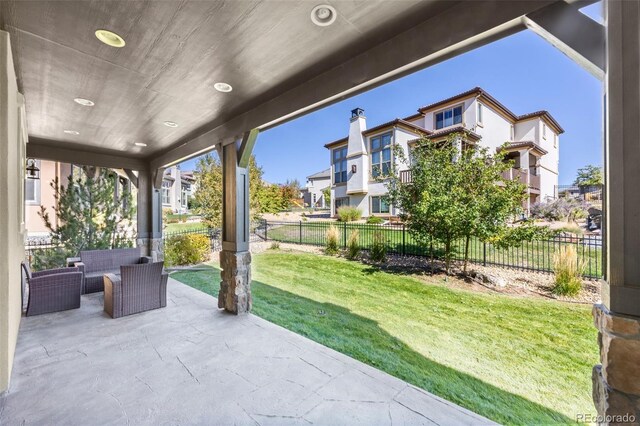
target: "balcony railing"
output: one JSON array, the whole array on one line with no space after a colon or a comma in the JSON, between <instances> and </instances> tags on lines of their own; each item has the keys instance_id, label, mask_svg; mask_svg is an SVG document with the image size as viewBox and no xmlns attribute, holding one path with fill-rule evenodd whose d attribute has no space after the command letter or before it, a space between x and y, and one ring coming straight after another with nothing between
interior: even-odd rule
<instances>
[{"instance_id":1,"label":"balcony railing","mask_svg":"<svg viewBox=\"0 0 640 426\"><path fill-rule=\"evenodd\" d=\"M509 180L517 180L524 184L529 188L540 189L540 176L535 172L535 168L530 168L530 171L525 170L517 168L512 168L502 173L503 178Z\"/></svg>"},{"instance_id":2,"label":"balcony railing","mask_svg":"<svg viewBox=\"0 0 640 426\"><path fill-rule=\"evenodd\" d=\"M399 172L399 175L401 183L411 183L412 181L412 177L411 170L403 170Z\"/></svg>"}]
</instances>

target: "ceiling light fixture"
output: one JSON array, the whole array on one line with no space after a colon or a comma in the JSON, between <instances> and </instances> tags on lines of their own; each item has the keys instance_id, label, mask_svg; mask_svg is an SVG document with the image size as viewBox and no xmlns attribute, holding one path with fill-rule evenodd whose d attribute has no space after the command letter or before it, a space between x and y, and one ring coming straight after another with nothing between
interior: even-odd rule
<instances>
[{"instance_id":1,"label":"ceiling light fixture","mask_svg":"<svg viewBox=\"0 0 640 426\"><path fill-rule=\"evenodd\" d=\"M139 142L135 142L134 145L140 147L145 147L148 145L145 143Z\"/></svg>"},{"instance_id":2,"label":"ceiling light fixture","mask_svg":"<svg viewBox=\"0 0 640 426\"><path fill-rule=\"evenodd\" d=\"M329 5L318 5L313 8L311 12L311 19L313 23L319 26L328 26L335 22L337 16L337 12L335 8Z\"/></svg>"},{"instance_id":3,"label":"ceiling light fixture","mask_svg":"<svg viewBox=\"0 0 640 426\"><path fill-rule=\"evenodd\" d=\"M75 98L74 101L75 102L83 106L93 106L96 104L92 101L87 99L81 98Z\"/></svg>"},{"instance_id":4,"label":"ceiling light fixture","mask_svg":"<svg viewBox=\"0 0 640 426\"><path fill-rule=\"evenodd\" d=\"M65 130L63 131L65 134L74 135L79 135L79 132L74 130Z\"/></svg>"},{"instance_id":5,"label":"ceiling light fixture","mask_svg":"<svg viewBox=\"0 0 640 426\"><path fill-rule=\"evenodd\" d=\"M231 92L233 90L232 86L227 83L221 82L219 82L214 84L214 87L217 91L225 93Z\"/></svg>"},{"instance_id":6,"label":"ceiling light fixture","mask_svg":"<svg viewBox=\"0 0 640 426\"><path fill-rule=\"evenodd\" d=\"M163 124L168 127L174 128L178 127L178 124L172 121L165 121Z\"/></svg>"},{"instance_id":7,"label":"ceiling light fixture","mask_svg":"<svg viewBox=\"0 0 640 426\"><path fill-rule=\"evenodd\" d=\"M122 37L115 33L104 29L100 29L95 32L96 36L100 41L109 46L119 48L124 47L126 43Z\"/></svg>"}]
</instances>

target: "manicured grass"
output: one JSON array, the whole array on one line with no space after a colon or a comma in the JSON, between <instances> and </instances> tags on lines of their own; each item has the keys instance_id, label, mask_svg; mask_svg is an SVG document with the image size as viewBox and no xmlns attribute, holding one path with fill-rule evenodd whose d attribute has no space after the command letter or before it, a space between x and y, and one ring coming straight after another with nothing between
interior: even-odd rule
<instances>
[{"instance_id":1,"label":"manicured grass","mask_svg":"<svg viewBox=\"0 0 640 426\"><path fill-rule=\"evenodd\" d=\"M208 228L200 222L179 222L177 223L168 223L164 230L164 234L176 232L184 232L191 231L204 230Z\"/></svg>"},{"instance_id":2,"label":"manicured grass","mask_svg":"<svg viewBox=\"0 0 640 426\"><path fill-rule=\"evenodd\" d=\"M576 413L594 413L591 397L591 368L598 360L596 331L592 324L589 306L477 293L447 288L441 278L433 277L433 284L426 284L413 277L383 272L363 264L325 256L278 251L254 255L253 272L253 312L259 316L389 373L498 422L512 424L574 423ZM219 287L219 270L213 263L210 270L174 273L172 277L216 297Z\"/></svg>"},{"instance_id":3,"label":"manicured grass","mask_svg":"<svg viewBox=\"0 0 640 426\"><path fill-rule=\"evenodd\" d=\"M332 224L337 227L341 235L341 245L345 244L350 232L355 229L359 231L359 240L361 247L368 248L373 240L373 234L377 232L383 233L391 251L411 255L430 256L430 247L421 246L407 230L404 234L401 226L382 226L366 224L331 222L300 222L298 223L284 223L270 226L267 232L268 239L284 242L318 245L324 246L326 231ZM473 238L470 245L470 260L481 264L485 259L487 263L547 271L552 271L554 253L560 247L565 245L570 240L562 239L557 239L553 241L539 241L525 242L520 246L507 249L499 249L489 244L484 247L482 242ZM579 255L586 265L585 274L592 277L600 277L602 273L602 252L599 247L574 244ZM463 252L463 241L456 243L457 258L461 259ZM441 252L441 248L437 245L433 248L436 258Z\"/></svg>"}]
</instances>

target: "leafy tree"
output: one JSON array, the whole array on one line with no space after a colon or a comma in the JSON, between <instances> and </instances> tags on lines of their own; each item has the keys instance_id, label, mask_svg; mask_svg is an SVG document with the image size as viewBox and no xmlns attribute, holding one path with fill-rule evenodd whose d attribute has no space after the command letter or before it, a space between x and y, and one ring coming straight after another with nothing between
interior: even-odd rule
<instances>
[{"instance_id":1,"label":"leafy tree","mask_svg":"<svg viewBox=\"0 0 640 426\"><path fill-rule=\"evenodd\" d=\"M573 184L577 186L593 186L602 185L604 182L603 177L603 173L602 168L594 165L587 165L579 169L578 169L576 178Z\"/></svg>"},{"instance_id":2,"label":"leafy tree","mask_svg":"<svg viewBox=\"0 0 640 426\"><path fill-rule=\"evenodd\" d=\"M326 187L328 188L323 189L322 192L324 200L324 205L326 206L330 206L331 200L331 191L330 187Z\"/></svg>"},{"instance_id":3,"label":"leafy tree","mask_svg":"<svg viewBox=\"0 0 640 426\"><path fill-rule=\"evenodd\" d=\"M220 228L222 224L222 200L223 188L222 179L223 175L221 162L216 154L207 154L200 158L197 164L195 173L197 189L195 195L196 212L203 217L203 221L209 228ZM250 158L249 169L250 214L253 219L257 218L264 211L261 207L260 197L264 184L262 180L263 171L257 164L254 156Z\"/></svg>"},{"instance_id":4,"label":"leafy tree","mask_svg":"<svg viewBox=\"0 0 640 426\"><path fill-rule=\"evenodd\" d=\"M132 242L127 233L135 210L130 192L126 190L116 196L115 188L119 177L112 171L107 169L99 169L95 174L86 172L76 178L69 176L69 183L66 187L60 184L57 178L51 182L56 202L53 209L58 225L54 226L50 213L45 206L41 206L38 213L50 233L52 245L59 248L52 251L44 251L35 255L34 264L35 269L63 266L67 257L76 257L81 250L92 249L106 249L131 246Z\"/></svg>"},{"instance_id":5,"label":"leafy tree","mask_svg":"<svg viewBox=\"0 0 640 426\"><path fill-rule=\"evenodd\" d=\"M443 244L446 270L449 274L454 253L457 241L464 241L464 273L467 269L470 243L472 238L502 246L516 245L525 239L533 239L544 232L528 221L515 226L509 222L521 212L523 202L526 196L524 185L517 181L503 178L503 173L511 168L513 164L505 159L505 154L490 155L487 149L473 146L459 152L457 140L464 136L456 133L443 142L435 142L425 139L418 142L412 153L411 165L403 151L396 146L394 151L400 162L409 165L413 182L403 184L398 176L392 173L381 178L386 182L389 190L388 201L401 209L401 218L405 221L407 228L417 242L431 247L435 241Z\"/></svg>"}]
</instances>

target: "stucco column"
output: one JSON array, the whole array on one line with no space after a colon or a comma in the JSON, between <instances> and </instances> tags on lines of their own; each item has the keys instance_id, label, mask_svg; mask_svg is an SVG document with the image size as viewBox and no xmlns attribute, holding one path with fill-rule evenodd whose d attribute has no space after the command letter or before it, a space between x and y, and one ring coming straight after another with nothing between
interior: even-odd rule
<instances>
[{"instance_id":1,"label":"stucco column","mask_svg":"<svg viewBox=\"0 0 640 426\"><path fill-rule=\"evenodd\" d=\"M230 143L219 150L223 169L223 206L222 229L222 250L220 254L221 280L218 301L218 307L235 314L241 314L250 312L252 306L251 285L251 257L249 250L249 168L239 166L238 146Z\"/></svg>"},{"instance_id":2,"label":"stucco column","mask_svg":"<svg viewBox=\"0 0 640 426\"><path fill-rule=\"evenodd\" d=\"M158 180L158 173L163 173L164 169L160 169L154 172L144 171L138 171L137 200L137 238L136 242L141 251L141 255L150 256L155 260L161 260L165 257L163 255L162 232L162 213L161 194L162 176L159 177L160 182L158 186L153 182Z\"/></svg>"},{"instance_id":3,"label":"stucco column","mask_svg":"<svg viewBox=\"0 0 640 426\"><path fill-rule=\"evenodd\" d=\"M602 289L602 304L594 305L594 322L599 331L598 338L601 365L595 366L593 372L593 396L600 418L599 423L612 424L626 423L640 424L640 260L640 192L637 187L640 179L640 74L640 3L633 1L605 1L605 14L607 21L607 66L605 82L606 116L605 167L606 181L605 204L605 278Z\"/></svg>"}]
</instances>

